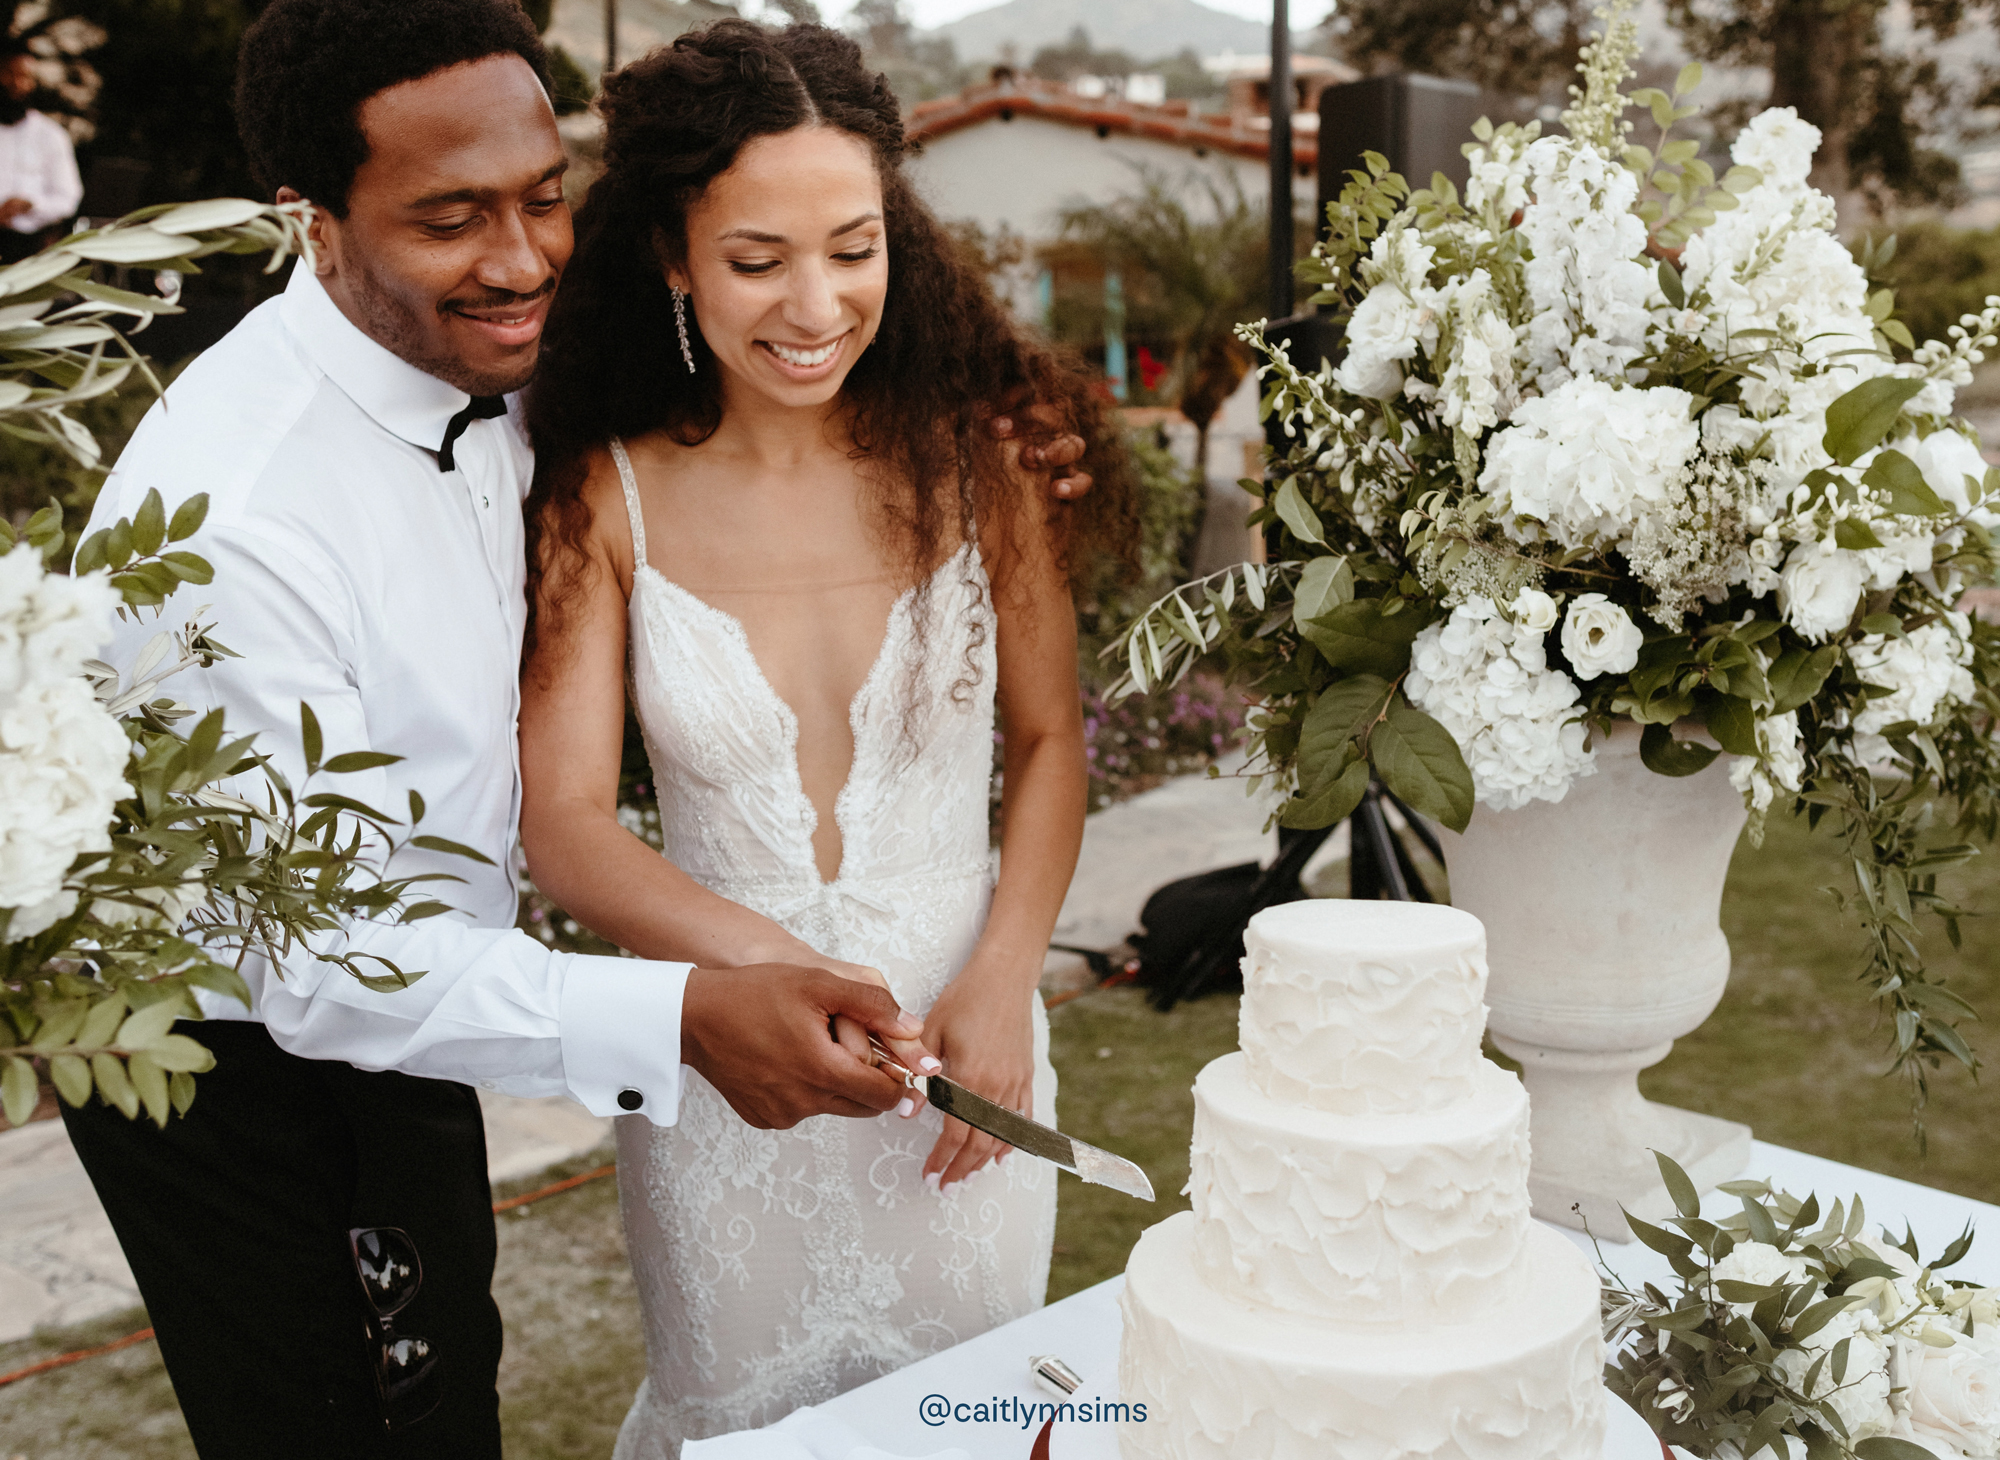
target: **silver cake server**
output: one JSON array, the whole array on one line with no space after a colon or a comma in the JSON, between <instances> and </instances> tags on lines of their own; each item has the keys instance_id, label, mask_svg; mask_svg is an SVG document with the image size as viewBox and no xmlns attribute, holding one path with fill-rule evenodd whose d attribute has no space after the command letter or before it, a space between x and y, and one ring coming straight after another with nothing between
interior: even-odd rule
<instances>
[{"instance_id":1,"label":"silver cake server","mask_svg":"<svg viewBox=\"0 0 2000 1460\"><path fill-rule=\"evenodd\" d=\"M1145 1172L1133 1162L1066 1135L994 1103L942 1075L919 1075L905 1068L881 1046L870 1041L877 1061L885 1070L902 1078L908 1087L923 1089L929 1102L940 1111L990 1135L1023 1152L1045 1159L1085 1180L1149 1202L1156 1198Z\"/></svg>"}]
</instances>

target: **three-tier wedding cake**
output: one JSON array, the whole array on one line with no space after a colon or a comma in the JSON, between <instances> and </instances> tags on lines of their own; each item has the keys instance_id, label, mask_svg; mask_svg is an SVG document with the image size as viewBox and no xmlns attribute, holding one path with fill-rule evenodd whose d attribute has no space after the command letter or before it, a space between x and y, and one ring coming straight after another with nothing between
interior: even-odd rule
<instances>
[{"instance_id":1,"label":"three-tier wedding cake","mask_svg":"<svg viewBox=\"0 0 2000 1460\"><path fill-rule=\"evenodd\" d=\"M1605 1444L1598 1281L1577 1247L1529 1219L1528 1101L1519 1080L1483 1059L1485 930L1471 914L1436 905L1326 900L1288 904L1261 913L1249 924L1239 1051L1210 1063L1196 1079L1190 1189L1194 1208L1147 1230L1128 1262L1120 1372L1121 1399L1144 1406L1145 1420L1120 1427L1125 1460L1419 1460L1596 1460Z\"/></svg>"}]
</instances>

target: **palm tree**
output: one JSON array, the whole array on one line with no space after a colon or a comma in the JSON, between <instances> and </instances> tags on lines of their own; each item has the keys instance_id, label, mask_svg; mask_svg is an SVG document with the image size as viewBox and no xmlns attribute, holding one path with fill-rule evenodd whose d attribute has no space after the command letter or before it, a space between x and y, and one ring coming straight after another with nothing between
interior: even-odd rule
<instances>
[{"instance_id":1,"label":"palm tree","mask_svg":"<svg viewBox=\"0 0 2000 1460\"><path fill-rule=\"evenodd\" d=\"M1107 267L1121 272L1130 301L1131 333L1167 343L1170 371L1162 396L1173 398L1196 431L1196 472L1206 483L1209 427L1225 399L1235 390L1249 367L1249 353L1233 335L1235 325L1260 315L1255 303L1265 277L1268 246L1264 213L1246 198L1234 177L1193 170L1178 179L1142 165L1137 191L1112 201L1064 210L1062 221L1063 238L1086 247Z\"/></svg>"}]
</instances>

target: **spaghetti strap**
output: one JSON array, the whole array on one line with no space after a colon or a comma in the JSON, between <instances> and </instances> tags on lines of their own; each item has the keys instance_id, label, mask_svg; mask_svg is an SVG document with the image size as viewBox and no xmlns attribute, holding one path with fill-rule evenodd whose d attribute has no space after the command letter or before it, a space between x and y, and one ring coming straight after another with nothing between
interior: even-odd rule
<instances>
[{"instance_id":1,"label":"spaghetti strap","mask_svg":"<svg viewBox=\"0 0 2000 1460\"><path fill-rule=\"evenodd\" d=\"M635 570L648 562L642 513L635 475L621 439L613 435L609 441L609 447L620 476L633 541Z\"/></svg>"}]
</instances>

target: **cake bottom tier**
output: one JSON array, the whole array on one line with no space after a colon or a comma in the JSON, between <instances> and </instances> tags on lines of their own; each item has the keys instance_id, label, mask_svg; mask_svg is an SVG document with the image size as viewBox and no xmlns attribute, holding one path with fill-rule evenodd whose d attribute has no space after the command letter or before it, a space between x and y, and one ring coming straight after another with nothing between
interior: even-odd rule
<instances>
[{"instance_id":1,"label":"cake bottom tier","mask_svg":"<svg viewBox=\"0 0 2000 1460\"><path fill-rule=\"evenodd\" d=\"M1605 1433L1598 1281L1582 1254L1559 1234L1533 1226L1520 1258L1529 1273L1520 1301L1469 1324L1415 1328L1346 1326L1257 1306L1216 1293L1196 1275L1193 1213L1182 1213L1146 1231L1127 1264L1119 1398L1145 1408L1146 1419L1119 1425L1124 1460L1599 1460Z\"/></svg>"}]
</instances>

